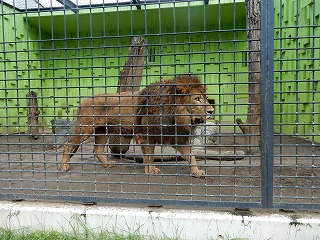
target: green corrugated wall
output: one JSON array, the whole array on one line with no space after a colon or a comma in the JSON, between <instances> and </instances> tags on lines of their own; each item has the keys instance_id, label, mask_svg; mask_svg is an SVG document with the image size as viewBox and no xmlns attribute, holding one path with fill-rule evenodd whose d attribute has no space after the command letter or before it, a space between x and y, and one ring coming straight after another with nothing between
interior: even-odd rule
<instances>
[{"instance_id":1,"label":"green corrugated wall","mask_svg":"<svg viewBox=\"0 0 320 240\"><path fill-rule=\"evenodd\" d=\"M15 17L5 14L14 11L8 7L4 6L4 18L10 17L4 25L10 33L12 39L5 37L6 52L11 44L11 55L5 54L7 59L15 66L10 72L1 70L5 85L0 91L9 92L11 104L5 99L1 100L1 107L10 107L5 111L9 118L1 117L1 132L7 132L8 126L10 132L26 130L26 93L30 90L37 92L41 110L40 121L46 126L50 126L50 120L55 116L67 117L75 114L76 108L84 97L103 92L111 93L116 91L119 72L125 62L130 42L130 35L141 35L148 34L149 47L154 48L156 54L154 63L148 63L144 70L143 85L158 80L158 75L180 74L190 72L205 76L205 82L214 84L209 86L210 98L222 106L216 106L217 120L234 122L234 114L245 114L247 110L245 104L234 109L234 103L240 101L245 103L247 96L247 88L245 84L234 86L233 81L245 83L247 78L243 55L246 49L246 40L244 13L244 4L241 0L236 4L222 4L220 8L221 18L220 32L214 30L218 30L218 10L217 5L209 5L205 7L200 3L178 4L174 10L171 4L164 4L161 9L152 6L146 12L128 8L96 10L91 12L85 10L77 15L71 12L46 13L34 14L30 13L26 16L15 11ZM23 52L14 53L15 47L25 45ZM8 63L2 63L1 69L8 69ZM17 26L16 32L11 30L12 26ZM242 41L233 41L234 37ZM17 77L17 72L21 72L21 76ZM234 13L230 14L231 5ZM233 115L221 114L227 112ZM233 30L235 23L237 28ZM15 37L19 33L20 38ZM238 94L234 95L235 90Z\"/></svg>"},{"instance_id":2,"label":"green corrugated wall","mask_svg":"<svg viewBox=\"0 0 320 240\"><path fill-rule=\"evenodd\" d=\"M29 42L29 40L38 38L37 30L34 26L29 25L27 30L22 14L15 17L10 13L18 12L11 8L0 4L0 67L0 133L25 131L25 127L19 127L26 125L26 95L30 88L33 88L31 79L39 78L39 43L35 42Z\"/></svg>"},{"instance_id":3,"label":"green corrugated wall","mask_svg":"<svg viewBox=\"0 0 320 240\"><path fill-rule=\"evenodd\" d=\"M275 1L275 85L275 131L290 134L296 134L303 137L320 142L320 83L320 23L319 19L320 9L320 3L315 0L302 0L296 1L286 0L278 1Z\"/></svg>"},{"instance_id":4,"label":"green corrugated wall","mask_svg":"<svg viewBox=\"0 0 320 240\"><path fill-rule=\"evenodd\" d=\"M157 80L156 75L191 72L205 76L205 82L210 84L208 91L216 104L216 119L225 122L234 122L235 116L244 118L247 111L247 71L245 51L246 47L245 16L244 1L221 1L220 9L217 4L211 3L205 7L197 2L193 3L170 4L149 6L147 10L138 10L128 7L86 10L81 10L79 14L75 14L70 11L32 13L24 14L5 6L1 6L2 20L0 26L5 28L5 35L0 35L0 106L2 113L0 120L0 133L26 131L26 94L30 89L38 93L42 124L50 127L50 120L55 116L67 117L73 115L84 96L105 92L115 92L119 73L125 61L130 41L130 35L148 35L149 49L154 47L156 55L155 61L147 65L144 70L143 84ZM313 34L320 37L319 26L309 27L310 24L319 24L319 3L316 7L312 1L299 0L298 5L293 1L275 1L275 7L275 118L275 130L279 132L315 135L319 142L319 125L312 125L312 121L319 123L319 104L312 104L319 96L319 83L315 80L319 78L319 38L308 38ZM297 18L300 26L307 26L297 29L291 28L279 29L279 27L294 26ZM308 59L312 54L318 59L312 60ZM296 6L300 8L296 19ZM15 12L15 17L6 13ZM298 126L297 122L307 124ZM220 10L220 26L218 10ZM280 41L280 37L287 38Z\"/></svg>"}]
</instances>

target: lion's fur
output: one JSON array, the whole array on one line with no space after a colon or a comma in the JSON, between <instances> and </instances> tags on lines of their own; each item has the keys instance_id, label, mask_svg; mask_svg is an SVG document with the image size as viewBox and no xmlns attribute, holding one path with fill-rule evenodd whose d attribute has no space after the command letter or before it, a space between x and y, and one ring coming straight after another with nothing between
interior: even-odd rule
<instances>
[{"instance_id":1,"label":"lion's fur","mask_svg":"<svg viewBox=\"0 0 320 240\"><path fill-rule=\"evenodd\" d=\"M189 142L189 138L195 129L197 123L202 123L213 110L212 106L208 102L205 93L205 87L197 76L182 75L172 79L154 83L147 86L144 90L137 92L129 92L105 95L97 95L84 100L78 110L76 125L72 136L69 142L65 144L60 166L61 171L67 171L69 168L69 158L77 151L79 144L86 140L90 135L95 134L95 142L94 151L98 160L106 166L107 162L104 153L104 146L106 143L106 128L109 134L124 134L129 144L134 134L137 143L141 145L144 161L146 165L145 173L158 173L161 171L153 166L154 144L169 144L174 146L191 165L192 173L196 175L201 175L205 173L197 168L194 156L191 155L191 148Z\"/></svg>"},{"instance_id":2,"label":"lion's fur","mask_svg":"<svg viewBox=\"0 0 320 240\"><path fill-rule=\"evenodd\" d=\"M59 167L61 171L68 171L69 167L68 161L78 149L80 144L94 134L95 136L95 140L94 151L96 156L100 162L107 166L107 161L104 155L104 149L107 142L107 131L109 136L120 135L121 133L121 144L129 145L133 136L134 106L136 105L138 92L122 92L124 93L108 94L101 94L85 99L81 104L77 112L77 120L71 137L70 138L69 142L65 143L62 158Z\"/></svg>"},{"instance_id":3,"label":"lion's fur","mask_svg":"<svg viewBox=\"0 0 320 240\"><path fill-rule=\"evenodd\" d=\"M123 134L133 134L133 128L132 124L134 116L134 106L136 105L138 92L121 92L123 93L109 94L102 94L96 95L91 98L88 98L83 101L77 112L77 119L76 126L85 125L94 126L95 128L102 127L104 128L107 127L109 133L113 133L118 134L121 132ZM86 130L87 131L92 131L91 129L82 127L82 134L87 134Z\"/></svg>"}]
</instances>

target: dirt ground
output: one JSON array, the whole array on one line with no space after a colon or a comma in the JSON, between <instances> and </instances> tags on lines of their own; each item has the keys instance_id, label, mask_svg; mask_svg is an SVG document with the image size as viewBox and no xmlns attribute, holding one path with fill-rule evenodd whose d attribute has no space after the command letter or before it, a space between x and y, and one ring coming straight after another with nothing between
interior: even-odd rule
<instances>
[{"instance_id":1,"label":"dirt ground","mask_svg":"<svg viewBox=\"0 0 320 240\"><path fill-rule=\"evenodd\" d=\"M127 158L116 159L116 166L112 168L104 168L94 157L92 151L93 137L82 145L77 153L71 160L70 171L66 173L57 171L57 165L61 156L62 148L53 148L53 135L47 131L37 140L29 139L26 134L4 135L0 136L0 178L1 182L0 193L4 196L27 199L49 199L55 196L66 197L83 197L141 199L186 200L199 200L211 202L251 202L255 203L261 201L260 185L261 181L260 170L260 155L246 156L242 159L237 159L233 156L227 161L223 155L227 151L244 151L244 136L239 133L233 134L221 133L215 145L206 148L198 159L199 168L206 171L205 177L201 178L190 177L189 167L186 162L171 158L164 157L163 161L156 162L162 173L158 175L145 175L142 164L134 161L135 156L141 157L140 148L132 144ZM275 136L274 161L274 202L279 203L297 203L320 204L320 144L312 144L303 140L287 136ZM161 160L161 155L169 155L174 156L175 150L169 147L157 147L158 158ZM216 156L212 160L212 150ZM109 150L106 146L106 155Z\"/></svg>"}]
</instances>

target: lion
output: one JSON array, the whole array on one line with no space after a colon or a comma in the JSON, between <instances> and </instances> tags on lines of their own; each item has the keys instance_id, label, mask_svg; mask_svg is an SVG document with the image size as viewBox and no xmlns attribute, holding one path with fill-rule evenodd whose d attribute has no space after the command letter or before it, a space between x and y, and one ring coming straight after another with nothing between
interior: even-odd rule
<instances>
[{"instance_id":1,"label":"lion","mask_svg":"<svg viewBox=\"0 0 320 240\"><path fill-rule=\"evenodd\" d=\"M205 174L204 170L199 170L197 166L195 156L192 155L190 143L190 137L194 132L197 125L205 122L207 118L210 118L214 110L208 101L205 93L206 89L197 76L182 75L170 80L166 80L149 85L139 94L136 111L135 124L135 138L137 143L141 145L146 174L159 174L161 170L154 166L154 152L156 144L168 144L177 149L181 153L183 158L191 165L191 173L196 176L200 176Z\"/></svg>"},{"instance_id":2,"label":"lion","mask_svg":"<svg viewBox=\"0 0 320 240\"><path fill-rule=\"evenodd\" d=\"M77 117L74 129L68 142L65 143L62 157L60 161L59 168L62 171L69 171L69 160L77 151L81 143L88 139L91 135L95 136L94 152L96 157L103 165L105 167L114 165L108 163L104 153L105 146L107 142L107 134L110 136L121 135L119 144L124 144L123 148L122 153L126 152L133 136L134 109L137 101L138 92L121 92L123 93L109 94L101 94L85 99L81 104L77 111Z\"/></svg>"},{"instance_id":3,"label":"lion","mask_svg":"<svg viewBox=\"0 0 320 240\"><path fill-rule=\"evenodd\" d=\"M148 86L143 91L129 92L125 92L114 94L101 94L85 99L81 104L77 112L77 118L74 129L69 141L65 143L62 157L58 168L62 171L68 171L70 158L76 153L81 143L88 139L91 135L95 135L94 154L104 167L115 165L112 162L108 163L104 153L105 146L107 142L107 135L111 136L117 134L121 135L122 142L118 144L125 144L124 153L134 136L136 143L141 145L145 167L145 173L150 174L157 174L161 171L153 165L155 144L169 144L175 147L191 165L191 172L195 175L203 175L204 171L198 169L195 157L191 155L191 147L189 142L189 138L193 133L197 125L202 123L213 113L213 108L208 102L205 93L205 87L196 76L182 75L173 79L155 83Z\"/></svg>"}]
</instances>

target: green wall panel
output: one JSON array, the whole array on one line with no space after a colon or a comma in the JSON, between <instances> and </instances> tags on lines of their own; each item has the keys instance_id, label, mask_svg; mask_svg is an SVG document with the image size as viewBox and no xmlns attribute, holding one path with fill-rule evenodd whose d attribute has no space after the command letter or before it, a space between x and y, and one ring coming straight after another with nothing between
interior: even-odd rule
<instances>
[{"instance_id":1,"label":"green wall panel","mask_svg":"<svg viewBox=\"0 0 320 240\"><path fill-rule=\"evenodd\" d=\"M233 106L237 98L219 95L225 87L230 94L240 89L231 89L227 86L220 86L220 82L232 83L236 77L235 70L246 72L248 67L234 64L242 59L241 54L230 53L229 50L238 51L245 51L247 43L231 41L235 36L240 40L245 40L246 36L244 31L233 31L235 20L233 16L237 16L237 28L244 29L244 1L237 1L236 5L227 1L221 1L220 11L222 24L218 26L218 10L217 5L209 5L205 7L201 4L192 3L186 4L176 4L175 11L172 4L166 4L160 9L156 6L150 6L144 11L131 10L127 7L119 8L117 13L115 8L96 9L90 12L86 10L77 15L70 12L59 11L50 13L46 12L24 14L3 5L1 16L4 20L5 36L0 46L3 50L0 55L1 93L0 106L7 113L0 120L0 133L26 131L26 95L28 91L35 91L38 95L38 103L41 111L40 118L40 123L49 127L51 119L55 116L68 117L73 118L77 107L85 96L101 93L111 93L116 91L119 72L126 60L130 39L129 35L136 34L155 34L148 36L149 46L155 49L155 61L145 66L142 86L158 80L158 75L180 74L190 72L201 75L206 74L205 81L210 84L208 92L217 105L216 110L218 121L234 121L233 117L228 116L222 113L230 111L234 113ZM184 33L190 31L205 31L210 31L204 35L200 33L188 35ZM246 107L238 107L237 112L246 113ZM230 6L235 10L235 14L230 14ZM246 93L242 92L238 98L244 98ZM224 32L212 31L224 28ZM218 104L225 104L223 110Z\"/></svg>"},{"instance_id":2,"label":"green wall panel","mask_svg":"<svg viewBox=\"0 0 320 240\"><path fill-rule=\"evenodd\" d=\"M0 4L0 27L1 31L0 38L0 107L1 111L0 120L0 133L26 131L26 94L31 90L38 88L39 81L35 81L39 73L39 68L36 63L39 58L38 52L39 50L39 44L35 42L28 42L29 39L38 39L37 33L37 29L31 26L26 25L22 15L8 6Z\"/></svg>"},{"instance_id":3,"label":"green wall panel","mask_svg":"<svg viewBox=\"0 0 320 240\"><path fill-rule=\"evenodd\" d=\"M319 115L319 98L320 86L318 83L320 78L319 59L319 53L320 43L319 39L320 33L319 21L320 5L316 0L300 0L296 1L286 0L275 1L275 82L275 131L290 134L298 134L306 138L320 142Z\"/></svg>"},{"instance_id":4,"label":"green wall panel","mask_svg":"<svg viewBox=\"0 0 320 240\"><path fill-rule=\"evenodd\" d=\"M155 54L153 63L147 56L142 85L158 80L158 74L163 76L191 72L201 75L208 84L209 98L215 102L216 120L223 122L234 122L235 118L246 115L248 92L247 80L245 20L244 1L236 1L235 5L229 1L220 1L220 25L217 5L212 3L205 7L198 3L186 3L176 4L174 9L172 4L165 4L160 8L156 5L149 5L140 11L129 7L109 8L82 10L77 15L69 11L62 11L21 14L5 5L1 8L0 28L6 33L0 36L0 106L2 113L0 120L0 133L26 131L26 102L25 97L28 91L33 90L38 94L41 113L40 118L42 124L49 127L51 119L56 116L73 118L77 107L85 96L101 93L111 93L116 91L119 72L126 59L131 35L147 35L149 50L154 48ZM292 134L303 134L308 138L314 137L318 142L320 133L319 120L320 107L316 103L319 97L320 61L320 38L319 17L319 4L312 0L303 1L275 0L275 131Z\"/></svg>"}]
</instances>

